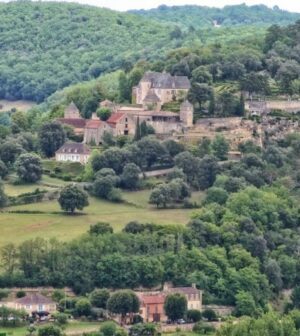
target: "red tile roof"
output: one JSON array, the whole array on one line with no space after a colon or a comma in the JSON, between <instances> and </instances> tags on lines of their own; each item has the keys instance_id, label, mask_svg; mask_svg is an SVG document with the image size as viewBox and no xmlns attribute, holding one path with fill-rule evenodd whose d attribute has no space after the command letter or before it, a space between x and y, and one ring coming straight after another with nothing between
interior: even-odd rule
<instances>
[{"instance_id":1,"label":"red tile roof","mask_svg":"<svg viewBox=\"0 0 300 336\"><path fill-rule=\"evenodd\" d=\"M125 113L119 112L115 112L117 113L113 113L109 119L108 118L107 123L112 125L112 126L117 124L120 120L121 119L124 117Z\"/></svg>"},{"instance_id":2,"label":"red tile roof","mask_svg":"<svg viewBox=\"0 0 300 336\"><path fill-rule=\"evenodd\" d=\"M155 295L142 295L140 296L140 300L142 304L142 305L159 304L164 304L165 302L165 296L161 294L157 294Z\"/></svg>"},{"instance_id":3,"label":"red tile roof","mask_svg":"<svg viewBox=\"0 0 300 336\"><path fill-rule=\"evenodd\" d=\"M86 122L86 120L81 118L75 119L70 119L61 118L57 119L60 123L65 124L71 126L75 128L85 128Z\"/></svg>"},{"instance_id":4,"label":"red tile roof","mask_svg":"<svg viewBox=\"0 0 300 336\"><path fill-rule=\"evenodd\" d=\"M86 123L86 127L89 128L99 128L101 126L102 122L103 121L98 120L90 119L92 120L88 120Z\"/></svg>"}]
</instances>

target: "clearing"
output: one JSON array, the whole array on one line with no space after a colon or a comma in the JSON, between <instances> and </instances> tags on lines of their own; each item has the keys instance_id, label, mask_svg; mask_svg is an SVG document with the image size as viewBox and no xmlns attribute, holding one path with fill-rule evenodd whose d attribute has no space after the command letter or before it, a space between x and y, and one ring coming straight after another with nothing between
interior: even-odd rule
<instances>
[{"instance_id":1,"label":"clearing","mask_svg":"<svg viewBox=\"0 0 300 336\"><path fill-rule=\"evenodd\" d=\"M14 108L20 111L25 112L26 112L34 106L36 105L36 103L29 101L22 100L16 101L0 100L0 113L9 111Z\"/></svg>"}]
</instances>

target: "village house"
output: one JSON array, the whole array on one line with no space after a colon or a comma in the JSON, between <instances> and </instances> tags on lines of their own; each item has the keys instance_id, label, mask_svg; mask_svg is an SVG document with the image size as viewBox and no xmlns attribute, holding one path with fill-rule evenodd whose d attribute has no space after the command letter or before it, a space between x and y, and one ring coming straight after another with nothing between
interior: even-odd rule
<instances>
[{"instance_id":1,"label":"village house","mask_svg":"<svg viewBox=\"0 0 300 336\"><path fill-rule=\"evenodd\" d=\"M64 118L59 118L57 119L61 124L70 126L74 129L74 133L78 135L83 135L86 124L86 120L85 119L81 117L80 112L76 105L75 105L73 101L65 110L64 113Z\"/></svg>"},{"instance_id":2,"label":"village house","mask_svg":"<svg viewBox=\"0 0 300 336\"><path fill-rule=\"evenodd\" d=\"M143 319L144 322L164 322L167 320L167 316L166 316L164 311L165 295L161 293L152 294L142 293L138 295L140 300L140 311L139 313Z\"/></svg>"},{"instance_id":3,"label":"village house","mask_svg":"<svg viewBox=\"0 0 300 336\"><path fill-rule=\"evenodd\" d=\"M167 283L165 283L164 288L164 292L166 295L170 294L177 293L181 294L185 296L187 300L187 306L188 310L202 310L202 291L197 289L196 285L194 284L193 283L191 287L172 287Z\"/></svg>"},{"instance_id":4,"label":"village house","mask_svg":"<svg viewBox=\"0 0 300 336\"><path fill-rule=\"evenodd\" d=\"M180 99L185 99L189 90L191 86L189 79L185 76L173 76L168 73L150 72L146 72L142 78L137 86L133 88L133 100L138 104L142 105L146 109L152 109L158 111L160 110L162 105L169 102Z\"/></svg>"},{"instance_id":5,"label":"village house","mask_svg":"<svg viewBox=\"0 0 300 336\"><path fill-rule=\"evenodd\" d=\"M40 294L36 293L32 294L29 294L22 298L16 299L14 301L6 302L1 302L1 305L10 308L18 310L23 310L27 312L29 314L38 313L42 312L51 314L56 312L57 308L56 303L49 298Z\"/></svg>"},{"instance_id":6,"label":"village house","mask_svg":"<svg viewBox=\"0 0 300 336\"><path fill-rule=\"evenodd\" d=\"M60 149L56 151L55 156L56 161L63 162L78 162L82 164L86 164L88 161L91 153L89 148L84 144L80 143L65 143Z\"/></svg>"},{"instance_id":7,"label":"village house","mask_svg":"<svg viewBox=\"0 0 300 336\"><path fill-rule=\"evenodd\" d=\"M92 119L87 121L86 123L84 135L84 143L89 144L94 144L99 145L102 141L103 136L105 132L108 132L115 136L127 135L134 136L136 129L138 123L146 122L148 125L153 127L157 135L164 135L166 136L178 133L182 134L188 128L193 126L194 107L188 101L184 101L180 107L180 113L178 113L167 111L161 111L145 110L142 107L122 106L114 110L110 118L105 122L100 120L97 116L93 115Z\"/></svg>"}]
</instances>

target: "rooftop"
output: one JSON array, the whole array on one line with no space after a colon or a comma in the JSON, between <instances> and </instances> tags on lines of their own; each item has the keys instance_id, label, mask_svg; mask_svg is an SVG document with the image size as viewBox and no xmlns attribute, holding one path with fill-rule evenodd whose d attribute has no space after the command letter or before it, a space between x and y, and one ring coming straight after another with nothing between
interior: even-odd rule
<instances>
[{"instance_id":1,"label":"rooftop","mask_svg":"<svg viewBox=\"0 0 300 336\"><path fill-rule=\"evenodd\" d=\"M121 112L115 112L117 113L113 113L109 119L107 120L107 124L114 126L116 124L124 117L125 113Z\"/></svg>"},{"instance_id":2,"label":"rooftop","mask_svg":"<svg viewBox=\"0 0 300 336\"><path fill-rule=\"evenodd\" d=\"M77 119L71 118L61 118L57 119L60 123L71 126L78 129L82 128L82 129L84 128L86 124L86 120L82 118L75 118Z\"/></svg>"},{"instance_id":3,"label":"rooftop","mask_svg":"<svg viewBox=\"0 0 300 336\"><path fill-rule=\"evenodd\" d=\"M55 153L60 154L66 153L71 154L86 154L86 155L90 154L90 149L85 145L81 143L66 143Z\"/></svg>"},{"instance_id":4,"label":"rooftop","mask_svg":"<svg viewBox=\"0 0 300 336\"><path fill-rule=\"evenodd\" d=\"M99 120L93 119L89 119L91 120L87 120L86 124L86 128L99 128L101 126L102 122L102 121L98 119Z\"/></svg>"},{"instance_id":5,"label":"rooftop","mask_svg":"<svg viewBox=\"0 0 300 336\"><path fill-rule=\"evenodd\" d=\"M24 305L30 305L49 304L55 304L51 299L40 294L36 294L38 293L35 294L27 295L24 297L16 300L16 304L17 303Z\"/></svg>"},{"instance_id":6,"label":"rooftop","mask_svg":"<svg viewBox=\"0 0 300 336\"><path fill-rule=\"evenodd\" d=\"M165 296L161 294L150 295L146 295L142 294L140 296L140 300L142 304L142 305L157 304L164 304L165 302Z\"/></svg>"},{"instance_id":7,"label":"rooftop","mask_svg":"<svg viewBox=\"0 0 300 336\"><path fill-rule=\"evenodd\" d=\"M143 77L141 81L144 82L151 82L151 87L153 88L170 89L182 89L186 90L190 89L190 82L187 76L172 76L172 75L168 73L150 72L146 72Z\"/></svg>"}]
</instances>

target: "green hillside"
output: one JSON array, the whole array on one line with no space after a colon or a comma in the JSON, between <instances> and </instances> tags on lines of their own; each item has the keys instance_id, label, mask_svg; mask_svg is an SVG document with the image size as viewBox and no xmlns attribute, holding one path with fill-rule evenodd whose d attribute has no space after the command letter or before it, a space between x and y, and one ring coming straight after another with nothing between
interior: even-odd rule
<instances>
[{"instance_id":1,"label":"green hillside","mask_svg":"<svg viewBox=\"0 0 300 336\"><path fill-rule=\"evenodd\" d=\"M126 66L126 62L130 60L134 62L141 57L148 58L156 56L165 48L177 47L176 41L169 38L173 26L155 23L141 17L126 13L120 13L106 9L80 5L63 3L41 3L24 1L5 4L0 3L0 97L10 99L23 99L41 101L58 89L65 87L71 84L97 77L103 72Z\"/></svg>"},{"instance_id":2,"label":"green hillside","mask_svg":"<svg viewBox=\"0 0 300 336\"><path fill-rule=\"evenodd\" d=\"M300 19L300 13L292 13L280 9L276 6L272 9L264 5L248 6L244 4L231 6L226 6L222 9L203 6L188 5L184 6L170 6L162 5L157 8L149 10L136 10L130 12L149 18L165 22L170 22L183 25L188 27L199 28L206 26L212 26L214 21L223 26L246 25L268 25L275 24L286 25Z\"/></svg>"}]
</instances>

